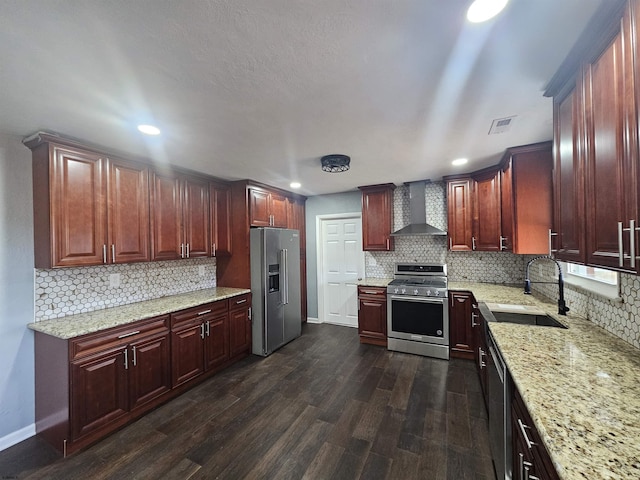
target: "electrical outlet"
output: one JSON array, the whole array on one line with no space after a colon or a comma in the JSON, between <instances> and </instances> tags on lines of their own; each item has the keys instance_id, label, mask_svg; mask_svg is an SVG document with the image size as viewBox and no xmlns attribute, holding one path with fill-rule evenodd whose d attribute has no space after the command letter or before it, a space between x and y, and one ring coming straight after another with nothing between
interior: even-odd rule
<instances>
[{"instance_id":1,"label":"electrical outlet","mask_svg":"<svg viewBox=\"0 0 640 480\"><path fill-rule=\"evenodd\" d=\"M199 266L199 274L200 276L204 276L205 274L205 267L206 266L203 265Z\"/></svg>"},{"instance_id":2,"label":"electrical outlet","mask_svg":"<svg viewBox=\"0 0 640 480\"><path fill-rule=\"evenodd\" d=\"M119 272L114 274L110 274L109 278L110 288L116 288L120 287L120 276Z\"/></svg>"}]
</instances>

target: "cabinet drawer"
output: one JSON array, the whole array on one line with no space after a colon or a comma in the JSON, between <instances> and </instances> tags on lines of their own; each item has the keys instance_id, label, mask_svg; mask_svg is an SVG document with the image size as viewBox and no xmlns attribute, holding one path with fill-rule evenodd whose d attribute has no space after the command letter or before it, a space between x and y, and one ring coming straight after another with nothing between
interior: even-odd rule
<instances>
[{"instance_id":1,"label":"cabinet drawer","mask_svg":"<svg viewBox=\"0 0 640 480\"><path fill-rule=\"evenodd\" d=\"M362 286L358 286L358 296L363 296L361 295L370 296L382 297L386 298L387 291L385 287L374 287Z\"/></svg>"},{"instance_id":2,"label":"cabinet drawer","mask_svg":"<svg viewBox=\"0 0 640 480\"><path fill-rule=\"evenodd\" d=\"M154 334L168 330L168 326L169 314L164 316L138 321L125 325L75 338L70 341L70 359L74 359L87 356L106 349L129 343L133 340L149 334Z\"/></svg>"},{"instance_id":3,"label":"cabinet drawer","mask_svg":"<svg viewBox=\"0 0 640 480\"><path fill-rule=\"evenodd\" d=\"M171 315L171 327L174 328L178 326L183 326L192 323L196 323L200 322L202 318L216 316L226 314L228 309L228 303L226 299L214 302L205 304L185 310L180 311Z\"/></svg>"},{"instance_id":4,"label":"cabinet drawer","mask_svg":"<svg viewBox=\"0 0 640 480\"><path fill-rule=\"evenodd\" d=\"M251 293L235 296L229 299L229 310L232 310L246 308L251 306Z\"/></svg>"}]
</instances>

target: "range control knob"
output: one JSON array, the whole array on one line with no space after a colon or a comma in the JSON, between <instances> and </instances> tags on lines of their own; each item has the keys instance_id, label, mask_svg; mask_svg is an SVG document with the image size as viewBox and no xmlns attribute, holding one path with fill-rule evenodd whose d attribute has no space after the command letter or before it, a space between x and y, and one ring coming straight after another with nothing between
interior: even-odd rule
<instances>
[{"instance_id":1,"label":"range control knob","mask_svg":"<svg viewBox=\"0 0 640 480\"><path fill-rule=\"evenodd\" d=\"M441 291L437 290L433 293L435 293L435 296L440 296L440 292Z\"/></svg>"},{"instance_id":2,"label":"range control knob","mask_svg":"<svg viewBox=\"0 0 640 480\"><path fill-rule=\"evenodd\" d=\"M404 294L406 293L406 289L404 288L402 288L401 293Z\"/></svg>"},{"instance_id":3,"label":"range control knob","mask_svg":"<svg viewBox=\"0 0 640 480\"><path fill-rule=\"evenodd\" d=\"M399 292L399 288L395 288L394 291L395 294L398 294Z\"/></svg>"},{"instance_id":4,"label":"range control knob","mask_svg":"<svg viewBox=\"0 0 640 480\"><path fill-rule=\"evenodd\" d=\"M419 290L417 289L416 289L413 291L414 295L418 295L419 294Z\"/></svg>"},{"instance_id":5,"label":"range control knob","mask_svg":"<svg viewBox=\"0 0 640 480\"><path fill-rule=\"evenodd\" d=\"M431 296L431 290L427 290L426 294L427 296Z\"/></svg>"}]
</instances>

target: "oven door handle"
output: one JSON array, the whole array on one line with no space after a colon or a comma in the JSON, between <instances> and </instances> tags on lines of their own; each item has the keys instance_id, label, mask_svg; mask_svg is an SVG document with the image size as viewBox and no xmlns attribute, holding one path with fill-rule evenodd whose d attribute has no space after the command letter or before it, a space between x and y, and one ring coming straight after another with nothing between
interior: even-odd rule
<instances>
[{"instance_id":1,"label":"oven door handle","mask_svg":"<svg viewBox=\"0 0 640 480\"><path fill-rule=\"evenodd\" d=\"M443 304L447 302L447 299L443 297L438 298L426 297L416 297L400 296L390 295L388 299L392 300L396 300L414 302L426 303L439 304Z\"/></svg>"}]
</instances>

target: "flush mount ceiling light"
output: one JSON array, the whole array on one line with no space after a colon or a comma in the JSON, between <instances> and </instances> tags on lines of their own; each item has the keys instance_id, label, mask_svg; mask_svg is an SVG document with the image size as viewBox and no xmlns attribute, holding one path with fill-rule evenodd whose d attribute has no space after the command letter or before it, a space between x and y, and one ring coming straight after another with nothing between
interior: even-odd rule
<instances>
[{"instance_id":1,"label":"flush mount ceiling light","mask_svg":"<svg viewBox=\"0 0 640 480\"><path fill-rule=\"evenodd\" d=\"M456 159L451 162L453 166L458 166L466 164L468 161L468 159L464 158L459 158L457 159Z\"/></svg>"},{"instance_id":2,"label":"flush mount ceiling light","mask_svg":"<svg viewBox=\"0 0 640 480\"><path fill-rule=\"evenodd\" d=\"M346 155L342 154L332 154L321 157L322 170L326 172L333 173L338 173L347 171L350 167L350 157Z\"/></svg>"},{"instance_id":3,"label":"flush mount ceiling light","mask_svg":"<svg viewBox=\"0 0 640 480\"><path fill-rule=\"evenodd\" d=\"M508 0L475 0L470 6L467 12L467 19L473 23L478 23L486 21L494 17L503 10L508 2Z\"/></svg>"},{"instance_id":4,"label":"flush mount ceiling light","mask_svg":"<svg viewBox=\"0 0 640 480\"><path fill-rule=\"evenodd\" d=\"M160 133L160 129L152 125L146 125L142 124L144 125L138 125L138 130L143 133L147 135L159 135Z\"/></svg>"},{"instance_id":5,"label":"flush mount ceiling light","mask_svg":"<svg viewBox=\"0 0 640 480\"><path fill-rule=\"evenodd\" d=\"M291 182L290 184L290 188L297 189L301 187L301 184L298 182Z\"/></svg>"}]
</instances>

